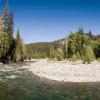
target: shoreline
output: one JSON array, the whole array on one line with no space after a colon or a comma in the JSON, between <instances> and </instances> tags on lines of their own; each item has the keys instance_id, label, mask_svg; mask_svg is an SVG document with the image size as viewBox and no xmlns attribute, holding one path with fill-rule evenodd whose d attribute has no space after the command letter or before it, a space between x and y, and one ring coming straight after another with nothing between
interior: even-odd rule
<instances>
[{"instance_id":1,"label":"shoreline","mask_svg":"<svg viewBox=\"0 0 100 100\"><path fill-rule=\"evenodd\" d=\"M28 68L26 69L30 71L34 74L32 75L36 75L40 77L41 78L43 78L57 81L62 82L100 82L100 62L95 61L95 62L90 63L92 64L83 64L80 62L72 62L74 63L68 62L61 62L57 61L55 62L44 60L38 60L30 63L32 64L29 66L23 66L23 68Z\"/></svg>"}]
</instances>

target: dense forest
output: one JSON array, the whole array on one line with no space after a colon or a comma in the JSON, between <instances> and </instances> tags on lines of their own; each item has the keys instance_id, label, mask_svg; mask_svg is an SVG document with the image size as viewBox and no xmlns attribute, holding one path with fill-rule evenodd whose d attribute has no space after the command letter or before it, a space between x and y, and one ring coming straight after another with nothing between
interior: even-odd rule
<instances>
[{"instance_id":1,"label":"dense forest","mask_svg":"<svg viewBox=\"0 0 100 100\"><path fill-rule=\"evenodd\" d=\"M78 28L80 29L76 32L74 32L70 33L70 35L63 39L51 42L38 43L24 44L20 36L20 31L18 28L15 39L13 36L14 30L14 19L13 12L9 11L8 10L7 6L6 5L3 9L1 19L2 17L2 30L0 33L0 61L4 63L7 62L17 62L24 61L24 60L33 58L37 59L42 58L46 58L58 60L61 61L59 60L67 59L73 61L78 60L82 60L88 62L88 63L95 60L96 59L100 58L100 35L93 35L91 31L87 32L89 33L84 32L83 28Z\"/></svg>"}]
</instances>

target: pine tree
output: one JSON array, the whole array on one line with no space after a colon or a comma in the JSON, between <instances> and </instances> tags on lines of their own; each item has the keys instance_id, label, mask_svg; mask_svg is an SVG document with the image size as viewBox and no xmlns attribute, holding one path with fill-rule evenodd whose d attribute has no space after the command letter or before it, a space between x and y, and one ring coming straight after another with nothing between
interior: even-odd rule
<instances>
[{"instance_id":1,"label":"pine tree","mask_svg":"<svg viewBox=\"0 0 100 100\"><path fill-rule=\"evenodd\" d=\"M3 9L2 16L3 26L3 30L2 31L4 35L7 34L8 30L8 9L6 5L5 5Z\"/></svg>"},{"instance_id":2,"label":"pine tree","mask_svg":"<svg viewBox=\"0 0 100 100\"><path fill-rule=\"evenodd\" d=\"M8 48L7 54L9 58L9 61L11 59L11 55L13 47L13 33L14 27L13 16L13 12L10 12L8 16L8 30L7 37L8 41L7 39L8 43L7 46L8 44L7 50Z\"/></svg>"},{"instance_id":3,"label":"pine tree","mask_svg":"<svg viewBox=\"0 0 100 100\"><path fill-rule=\"evenodd\" d=\"M11 45L13 38L13 33L14 27L14 23L13 18L14 20L13 16L13 12L10 12L8 18L8 35L9 41L8 41L10 45Z\"/></svg>"},{"instance_id":4,"label":"pine tree","mask_svg":"<svg viewBox=\"0 0 100 100\"><path fill-rule=\"evenodd\" d=\"M67 36L65 39L65 44L63 48L64 48L64 52L66 59L68 57L68 53L67 55L68 51L68 45Z\"/></svg>"},{"instance_id":5,"label":"pine tree","mask_svg":"<svg viewBox=\"0 0 100 100\"><path fill-rule=\"evenodd\" d=\"M2 25L3 23L2 37L1 43L3 52L2 54L2 58L5 59L11 60L8 58L12 58L10 56L12 51L13 39L13 33L14 27L13 16L13 12L8 12L8 9L6 4L3 9L2 16L2 23L3 21Z\"/></svg>"},{"instance_id":6,"label":"pine tree","mask_svg":"<svg viewBox=\"0 0 100 100\"><path fill-rule=\"evenodd\" d=\"M14 61L19 62L19 61L23 61L24 59L24 52L23 43L20 36L20 32L21 31L17 30L17 33L15 41L15 48Z\"/></svg>"},{"instance_id":7,"label":"pine tree","mask_svg":"<svg viewBox=\"0 0 100 100\"><path fill-rule=\"evenodd\" d=\"M78 33L82 35L84 34L84 29L80 27Z\"/></svg>"},{"instance_id":8,"label":"pine tree","mask_svg":"<svg viewBox=\"0 0 100 100\"><path fill-rule=\"evenodd\" d=\"M4 60L6 56L7 48L7 42L8 44L7 37L8 25L7 21L8 23L8 11L7 6L4 6L2 14L2 24L3 28L2 26L3 30L2 28L1 42L2 53L1 58L2 59Z\"/></svg>"}]
</instances>

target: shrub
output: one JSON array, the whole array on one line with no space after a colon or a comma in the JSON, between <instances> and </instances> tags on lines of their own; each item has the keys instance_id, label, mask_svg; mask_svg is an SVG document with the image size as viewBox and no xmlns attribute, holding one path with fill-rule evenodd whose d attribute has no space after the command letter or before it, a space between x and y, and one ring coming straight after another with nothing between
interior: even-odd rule
<instances>
[{"instance_id":1,"label":"shrub","mask_svg":"<svg viewBox=\"0 0 100 100\"><path fill-rule=\"evenodd\" d=\"M89 63L93 61L94 61L95 57L94 53L91 47L92 46L86 46L84 49L85 53L84 51L84 58L83 58L85 62Z\"/></svg>"},{"instance_id":2,"label":"shrub","mask_svg":"<svg viewBox=\"0 0 100 100\"><path fill-rule=\"evenodd\" d=\"M55 59L59 61L61 61L64 57L64 53L62 49L55 49L57 50L53 50L51 53L50 57L51 59Z\"/></svg>"},{"instance_id":3,"label":"shrub","mask_svg":"<svg viewBox=\"0 0 100 100\"><path fill-rule=\"evenodd\" d=\"M64 53L61 49L57 49L56 51L55 49L55 59L58 59L56 60L61 61L64 57Z\"/></svg>"}]
</instances>

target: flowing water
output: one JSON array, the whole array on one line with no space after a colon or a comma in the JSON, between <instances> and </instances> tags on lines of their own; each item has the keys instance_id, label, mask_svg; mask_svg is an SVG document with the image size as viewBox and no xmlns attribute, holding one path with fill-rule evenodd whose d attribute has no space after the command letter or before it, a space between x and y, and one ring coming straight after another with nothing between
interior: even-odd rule
<instances>
[{"instance_id":1,"label":"flowing water","mask_svg":"<svg viewBox=\"0 0 100 100\"><path fill-rule=\"evenodd\" d=\"M32 62L28 62L28 63L8 64L6 65L0 64L0 100L100 100L100 83L74 83L66 82L68 83L52 81L46 79L42 79L37 76L33 75L32 72L28 71L27 69L23 69L22 67L23 65L26 66L27 64L27 66Z\"/></svg>"}]
</instances>

